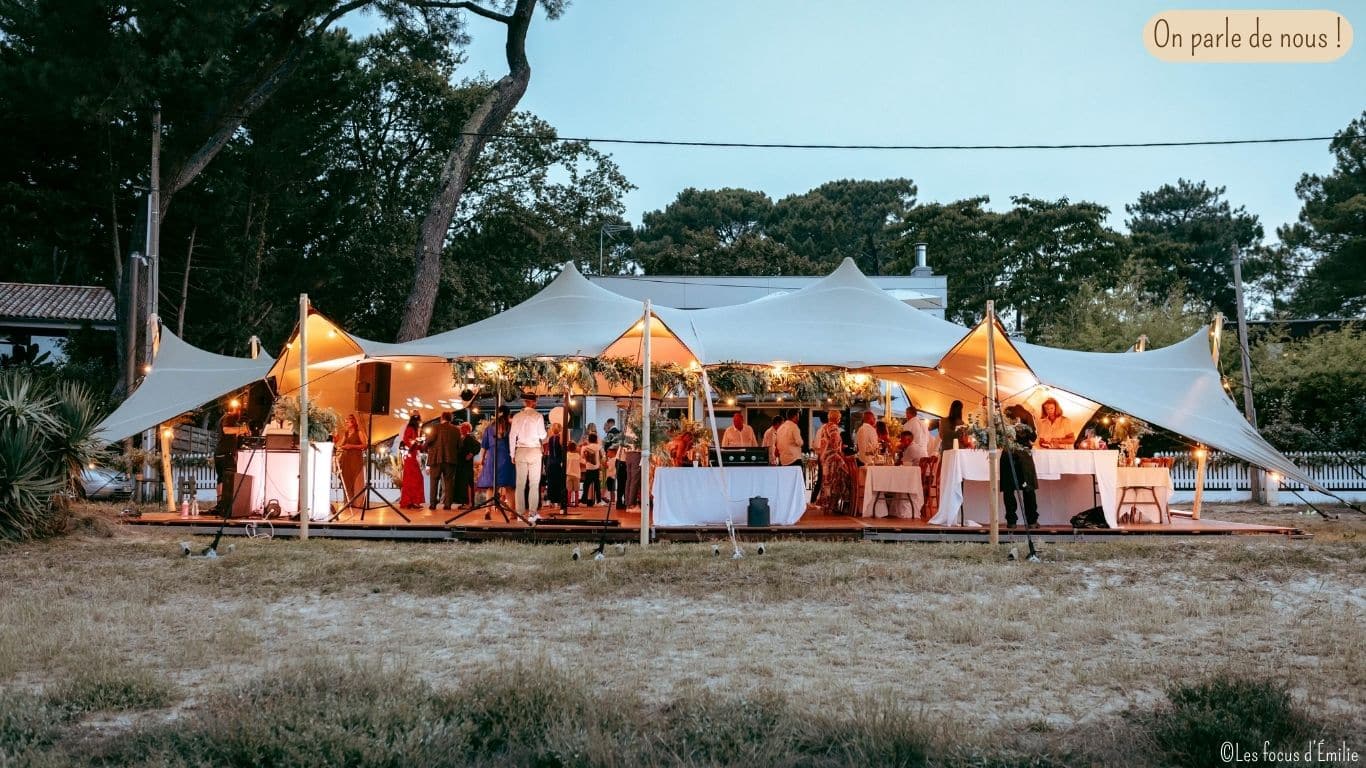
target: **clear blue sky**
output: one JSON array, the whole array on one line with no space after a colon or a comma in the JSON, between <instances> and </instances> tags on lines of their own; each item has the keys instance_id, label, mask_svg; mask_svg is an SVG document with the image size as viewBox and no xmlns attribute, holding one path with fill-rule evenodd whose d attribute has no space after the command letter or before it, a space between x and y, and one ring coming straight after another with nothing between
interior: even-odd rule
<instances>
[{"instance_id":1,"label":"clear blue sky","mask_svg":"<svg viewBox=\"0 0 1366 768\"><path fill-rule=\"evenodd\" d=\"M557 22L538 17L528 36L533 79L520 106L546 119L564 135L794 143L1002 144L1172 140L1332 135L1366 108L1366 40L1330 64L1175 64L1159 62L1144 49L1141 30L1153 13L1174 8L1305 8L1337 10L1366 35L1366 4L1326 0L1222 3L1144 2L918 2L890 0L575 0ZM629 219L665 206L685 187L758 189L777 199L834 179L908 177L916 182L922 203L988 194L995 209L1007 208L1012 194L1094 201L1109 206L1115 227L1138 194L1183 177L1227 187L1227 199L1260 216L1268 236L1299 213L1294 187L1302 172L1325 172L1333 166L1325 142L1292 145L1060 151L829 151L604 146L637 189L626 198ZM471 17L470 72L504 73L501 25Z\"/></svg>"}]
</instances>

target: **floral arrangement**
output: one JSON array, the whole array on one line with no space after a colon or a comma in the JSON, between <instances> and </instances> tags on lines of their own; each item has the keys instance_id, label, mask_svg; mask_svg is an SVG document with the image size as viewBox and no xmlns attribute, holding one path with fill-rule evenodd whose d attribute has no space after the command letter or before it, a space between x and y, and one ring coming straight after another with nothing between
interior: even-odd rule
<instances>
[{"instance_id":1,"label":"floral arrangement","mask_svg":"<svg viewBox=\"0 0 1366 768\"><path fill-rule=\"evenodd\" d=\"M1011 450L1022 450L1027 451L1032 449L1032 439L1027 442L1021 441L1017 432L1017 427L1020 423L1007 420L998 413L994 421L997 448ZM974 413L970 417L967 427L968 435L973 443L973 447L980 449L989 448L991 436L987 426L979 420L978 415ZM1029 434L1033 433L1033 429L1028 429Z\"/></svg>"},{"instance_id":2,"label":"floral arrangement","mask_svg":"<svg viewBox=\"0 0 1366 768\"><path fill-rule=\"evenodd\" d=\"M888 413L884 418L884 423L887 430L889 440L893 446L899 444L901 434L903 430L903 421Z\"/></svg>"},{"instance_id":3,"label":"floral arrangement","mask_svg":"<svg viewBox=\"0 0 1366 768\"><path fill-rule=\"evenodd\" d=\"M309 436L310 442L324 442L330 440L336 431L340 421L339 415L333 409L320 407L311 399L308 404ZM276 399L272 412L272 419L297 425L299 418L299 401L296 395L286 395Z\"/></svg>"}]
</instances>

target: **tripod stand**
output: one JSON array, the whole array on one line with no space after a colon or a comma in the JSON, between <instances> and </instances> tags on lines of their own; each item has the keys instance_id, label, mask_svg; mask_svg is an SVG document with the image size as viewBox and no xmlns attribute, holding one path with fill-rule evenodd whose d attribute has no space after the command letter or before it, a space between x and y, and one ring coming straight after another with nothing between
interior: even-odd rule
<instances>
[{"instance_id":1,"label":"tripod stand","mask_svg":"<svg viewBox=\"0 0 1366 768\"><path fill-rule=\"evenodd\" d=\"M507 523L514 517L529 525L534 525L531 520L507 505L502 499L498 492L499 485L498 478L499 439L497 434L498 424L503 406L502 392L495 387L495 409L493 422L485 429L494 429L491 454L487 460L492 461L490 472L491 483L490 487L491 493L490 498L461 511L444 521L442 525L448 525L466 515L485 508L492 508L484 514L486 520L491 520L491 516L496 510Z\"/></svg>"},{"instance_id":2,"label":"tripod stand","mask_svg":"<svg viewBox=\"0 0 1366 768\"><path fill-rule=\"evenodd\" d=\"M356 500L364 496L365 502L361 509L360 521L364 521L366 513L370 507L370 495L372 491L377 491L372 484L373 468L373 462L367 445L365 461L365 484L358 490L329 518L328 522L334 522L340 517L344 510L351 508ZM384 496L379 494L380 501L406 522L411 522L410 518ZM367 438L373 434L373 413L369 413L368 417L367 430Z\"/></svg>"}]
</instances>

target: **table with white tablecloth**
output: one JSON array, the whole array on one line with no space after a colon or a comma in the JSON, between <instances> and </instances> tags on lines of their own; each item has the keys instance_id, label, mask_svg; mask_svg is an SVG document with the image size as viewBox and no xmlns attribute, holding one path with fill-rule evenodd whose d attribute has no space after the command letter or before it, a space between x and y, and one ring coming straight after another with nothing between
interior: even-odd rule
<instances>
[{"instance_id":1,"label":"table with white tablecloth","mask_svg":"<svg viewBox=\"0 0 1366 768\"><path fill-rule=\"evenodd\" d=\"M762 496L768 499L771 525L794 525L804 512L807 504L807 492L801 467L778 467L663 467L655 469L652 488L654 524L661 527L724 524L729 516L736 524L745 525L750 497Z\"/></svg>"},{"instance_id":2,"label":"table with white tablecloth","mask_svg":"<svg viewBox=\"0 0 1366 768\"><path fill-rule=\"evenodd\" d=\"M237 474L251 476L251 509L256 512L262 510L268 500L277 500L283 513L290 516L298 514L299 480L299 455L297 451L258 450L241 450L237 455ZM325 521L331 516L330 496L333 443L313 443L310 458L311 491L312 499L310 519Z\"/></svg>"},{"instance_id":3,"label":"table with white tablecloth","mask_svg":"<svg viewBox=\"0 0 1366 768\"><path fill-rule=\"evenodd\" d=\"M860 509L861 516L913 518L923 506L923 494L920 468L916 466L882 466L872 465L861 468L864 475L863 491ZM886 494L880 502L876 503L878 493Z\"/></svg>"},{"instance_id":4,"label":"table with white tablecloth","mask_svg":"<svg viewBox=\"0 0 1366 768\"><path fill-rule=\"evenodd\" d=\"M1127 509L1137 509L1141 522L1147 522L1147 513L1151 510L1154 522L1161 522L1163 513L1168 509L1173 490L1171 484L1170 469L1158 466L1150 467L1118 467L1117 475L1118 496L1124 498L1123 509L1119 510L1122 515ZM1154 505L1153 498L1146 490L1137 490L1143 488L1152 488L1157 500L1157 506ZM1125 494L1124 488L1136 489Z\"/></svg>"},{"instance_id":5,"label":"table with white tablecloth","mask_svg":"<svg viewBox=\"0 0 1366 768\"><path fill-rule=\"evenodd\" d=\"M1068 525L1072 516L1097 505L1097 495L1108 524L1117 528L1117 475L1118 451L1035 449L1032 454L1039 483L1037 494L1040 524ZM969 521L984 525L989 523L989 454L987 450L967 449L953 449L942 452L939 483L939 511L929 522L936 525L962 525Z\"/></svg>"}]
</instances>

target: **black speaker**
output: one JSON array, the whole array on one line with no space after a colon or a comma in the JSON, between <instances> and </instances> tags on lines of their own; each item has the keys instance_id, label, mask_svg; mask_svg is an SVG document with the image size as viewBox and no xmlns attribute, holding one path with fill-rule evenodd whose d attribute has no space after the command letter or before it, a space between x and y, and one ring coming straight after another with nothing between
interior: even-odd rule
<instances>
[{"instance_id":1,"label":"black speaker","mask_svg":"<svg viewBox=\"0 0 1366 768\"><path fill-rule=\"evenodd\" d=\"M243 418L253 434L259 434L270 417L274 399L270 386L267 381L256 381L251 384L247 392L246 403L243 414Z\"/></svg>"},{"instance_id":2,"label":"black speaker","mask_svg":"<svg viewBox=\"0 0 1366 768\"><path fill-rule=\"evenodd\" d=\"M388 415L390 406L391 363L379 361L365 361L357 364L354 411L361 413L379 415Z\"/></svg>"}]
</instances>

